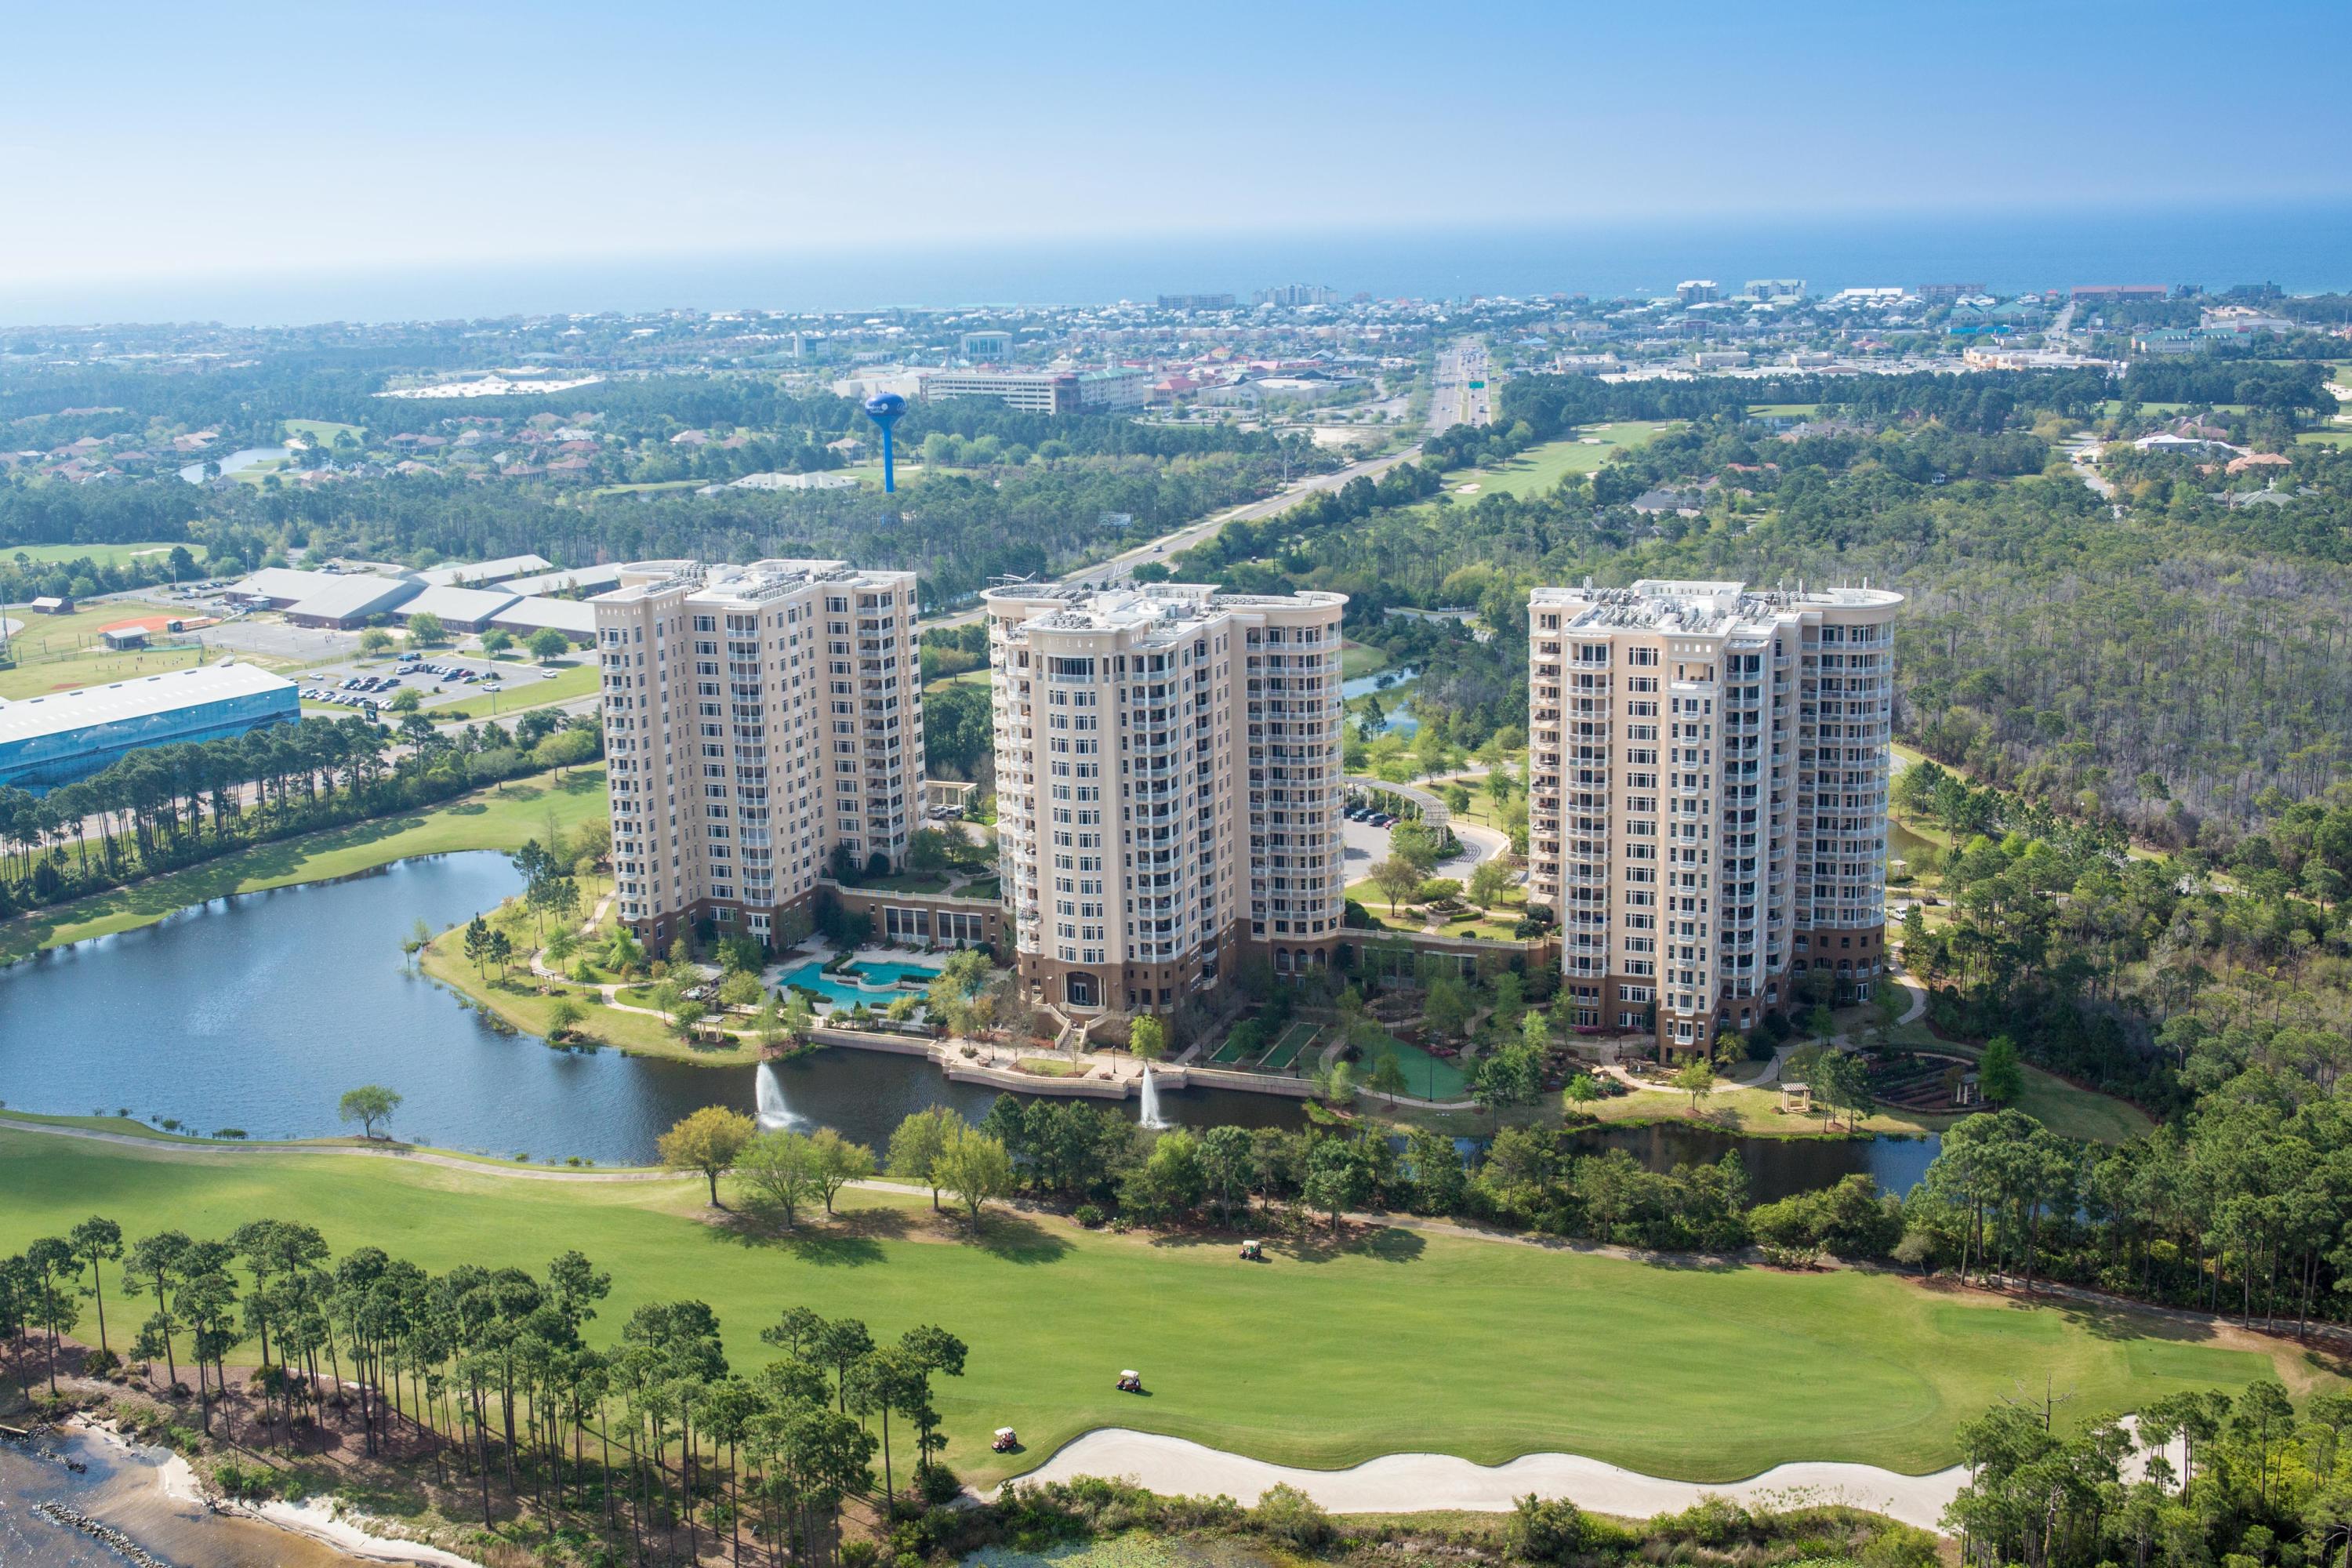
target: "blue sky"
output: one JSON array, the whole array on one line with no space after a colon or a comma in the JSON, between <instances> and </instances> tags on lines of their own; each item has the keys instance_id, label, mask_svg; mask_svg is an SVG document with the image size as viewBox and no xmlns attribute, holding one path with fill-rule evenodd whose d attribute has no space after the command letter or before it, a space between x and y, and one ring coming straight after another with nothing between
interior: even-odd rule
<instances>
[{"instance_id":1,"label":"blue sky","mask_svg":"<svg viewBox=\"0 0 2352 1568\"><path fill-rule=\"evenodd\" d=\"M8 177L0 284L223 275L1034 239L1706 217L2338 199L2352 195L2341 87L2298 88L2294 62L2352 59L2352 5L2330 3L1987 5L753 5L710 0L689 5L43 5L0 0L11 70L0 104L0 170Z\"/></svg>"}]
</instances>

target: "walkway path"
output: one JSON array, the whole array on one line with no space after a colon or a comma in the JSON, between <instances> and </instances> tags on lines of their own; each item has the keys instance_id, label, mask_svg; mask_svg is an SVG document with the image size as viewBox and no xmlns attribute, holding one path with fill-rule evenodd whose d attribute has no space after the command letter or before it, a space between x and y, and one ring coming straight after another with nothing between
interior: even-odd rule
<instances>
[{"instance_id":1,"label":"walkway path","mask_svg":"<svg viewBox=\"0 0 2352 1568\"><path fill-rule=\"evenodd\" d=\"M1918 1477L1853 1463L1809 1462L1784 1464L1745 1480L1713 1486L1652 1477L1580 1456L1559 1453L1529 1454L1497 1467L1483 1467L1454 1456L1415 1452L1384 1456L1348 1469L1318 1470L1276 1465L1181 1439L1121 1428L1102 1428L1067 1444L1021 1480L1065 1481L1082 1476L1122 1478L1161 1494L1228 1495L1247 1505L1276 1483L1292 1486L1333 1512L1370 1514L1438 1510L1507 1511L1528 1493L1568 1499L1583 1508L1637 1519L1686 1509L1710 1494L1746 1502L1769 1499L1784 1504L1791 1491L1878 1512L1920 1528L1935 1529L1968 1478L1959 1466Z\"/></svg>"}]
</instances>

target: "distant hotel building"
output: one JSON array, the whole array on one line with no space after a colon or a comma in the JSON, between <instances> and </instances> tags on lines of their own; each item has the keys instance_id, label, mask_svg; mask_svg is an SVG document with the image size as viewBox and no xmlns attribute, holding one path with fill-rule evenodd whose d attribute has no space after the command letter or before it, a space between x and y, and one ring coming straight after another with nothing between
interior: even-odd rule
<instances>
[{"instance_id":1,"label":"distant hotel building","mask_svg":"<svg viewBox=\"0 0 2352 1568\"><path fill-rule=\"evenodd\" d=\"M1152 380L1150 373L1137 368L1115 367L1090 371L935 370L922 374L919 384L922 401L932 403L964 397L990 398L1019 410L1053 415L1142 409Z\"/></svg>"},{"instance_id":2,"label":"distant hotel building","mask_svg":"<svg viewBox=\"0 0 2352 1568\"><path fill-rule=\"evenodd\" d=\"M1750 591L1739 583L1643 580L1624 590L1537 588L1530 596L1530 901L1552 905L1561 922L1564 982L1580 1027L1650 1031L1666 1052L1696 1052L1725 1029L1746 1031L1796 1001L1801 976L1825 970L1844 999L1868 998L1883 968L1885 850L1891 704L1891 632L1902 595L1864 588L1802 593Z\"/></svg>"},{"instance_id":3,"label":"distant hotel building","mask_svg":"<svg viewBox=\"0 0 2352 1568\"><path fill-rule=\"evenodd\" d=\"M1340 595L1243 595L1192 584L1160 584L1124 592L1013 586L987 593L1002 866L1020 974L1031 996L1081 1010L1163 1012L1230 973L1245 952L1269 957L1277 974L1328 967L1344 910Z\"/></svg>"},{"instance_id":4,"label":"distant hotel building","mask_svg":"<svg viewBox=\"0 0 2352 1568\"><path fill-rule=\"evenodd\" d=\"M861 572L837 561L764 560L744 567L657 560L622 566L620 588L593 600L611 792L617 914L643 938L661 943L707 916L721 931L768 939L779 910L807 901L837 847L863 865L877 858L899 867L919 811L923 742L915 634L916 575L907 572Z\"/></svg>"},{"instance_id":5,"label":"distant hotel building","mask_svg":"<svg viewBox=\"0 0 2352 1568\"><path fill-rule=\"evenodd\" d=\"M1208 311L1230 310L1235 306L1235 297L1230 293L1191 293L1187 294L1163 294L1157 296L1156 308L1164 310L1196 310Z\"/></svg>"},{"instance_id":6,"label":"distant hotel building","mask_svg":"<svg viewBox=\"0 0 2352 1568\"><path fill-rule=\"evenodd\" d=\"M998 330L985 330L962 333L960 342L960 353L964 359L975 363L1001 363L1010 357L1013 336L1008 331Z\"/></svg>"}]
</instances>

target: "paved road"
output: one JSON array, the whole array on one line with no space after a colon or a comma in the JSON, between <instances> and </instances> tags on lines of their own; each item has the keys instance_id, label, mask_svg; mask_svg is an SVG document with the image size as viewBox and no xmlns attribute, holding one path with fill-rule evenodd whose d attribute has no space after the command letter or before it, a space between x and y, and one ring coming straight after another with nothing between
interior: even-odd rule
<instances>
[{"instance_id":1,"label":"paved road","mask_svg":"<svg viewBox=\"0 0 2352 1568\"><path fill-rule=\"evenodd\" d=\"M1485 347L1475 340L1465 338L1438 354L1436 369L1436 383L1431 406L1430 427L1434 433L1465 423L1483 425L1492 423L1492 370Z\"/></svg>"},{"instance_id":2,"label":"paved road","mask_svg":"<svg viewBox=\"0 0 2352 1568\"><path fill-rule=\"evenodd\" d=\"M1376 478L1395 466L1419 457L1420 447L1416 445L1402 451L1350 464L1336 470L1306 478L1265 499L1234 507L1105 561L1071 572L1053 580L1058 584L1099 586L1125 578L1138 564L1166 559L1213 536L1229 521L1259 520L1284 510L1313 493L1336 489L1358 477ZM924 627L958 626L979 620L984 612L975 608L922 622Z\"/></svg>"}]
</instances>

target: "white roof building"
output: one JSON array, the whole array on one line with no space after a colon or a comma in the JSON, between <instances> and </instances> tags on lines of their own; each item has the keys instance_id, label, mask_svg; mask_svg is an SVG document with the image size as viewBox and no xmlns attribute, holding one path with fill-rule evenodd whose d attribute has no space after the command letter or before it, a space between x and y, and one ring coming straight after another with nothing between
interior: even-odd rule
<instances>
[{"instance_id":1,"label":"white roof building","mask_svg":"<svg viewBox=\"0 0 2352 1568\"><path fill-rule=\"evenodd\" d=\"M478 631L487 626L497 614L516 602L519 596L500 589L479 589L446 585L435 585L426 587L403 605L400 612L404 618L428 613L437 617L447 629Z\"/></svg>"},{"instance_id":2,"label":"white roof building","mask_svg":"<svg viewBox=\"0 0 2352 1568\"><path fill-rule=\"evenodd\" d=\"M429 584L440 586L475 585L499 583L507 579L529 574L544 573L552 568L552 563L535 553L526 553L485 562L446 565L417 573L417 576Z\"/></svg>"},{"instance_id":3,"label":"white roof building","mask_svg":"<svg viewBox=\"0 0 2352 1568\"><path fill-rule=\"evenodd\" d=\"M383 577L369 574L299 574L315 580L304 596L283 607L289 618L297 622L348 627L351 624L392 612L419 594L423 585L412 578Z\"/></svg>"}]
</instances>

